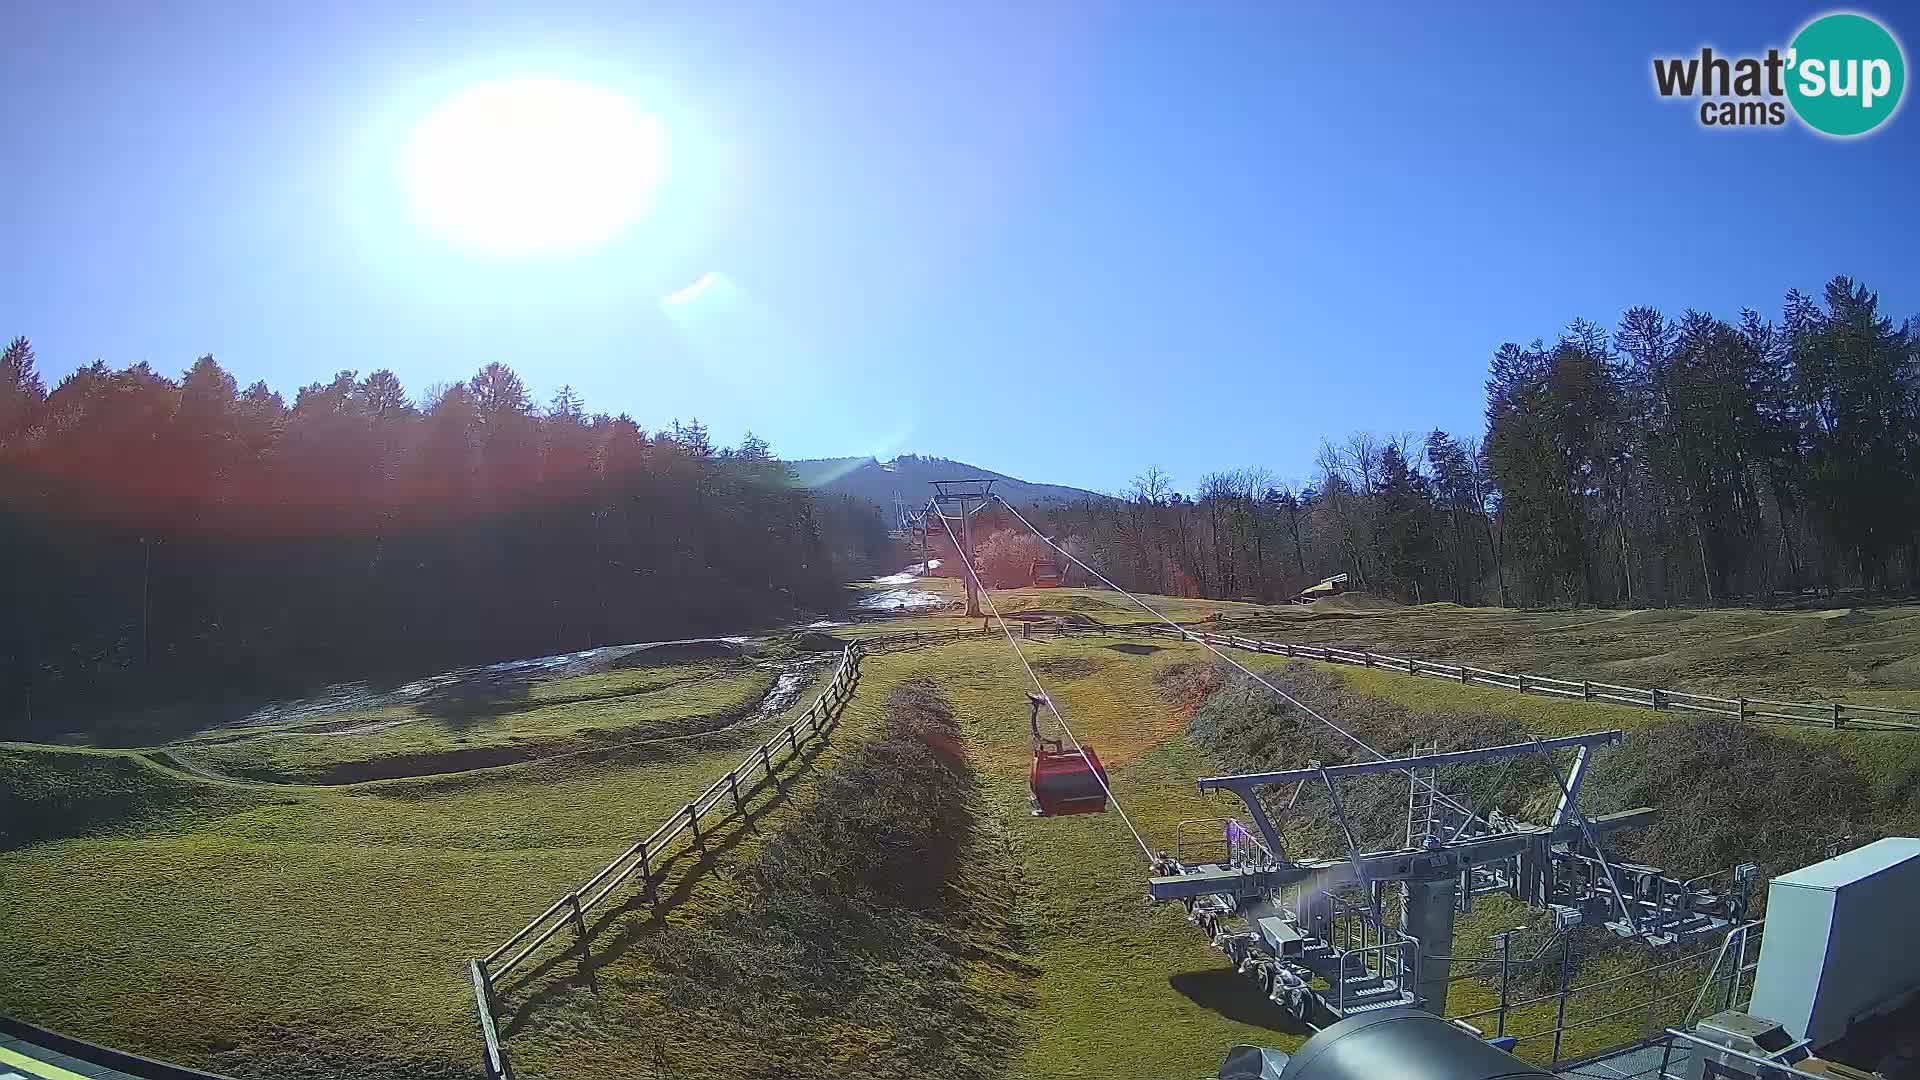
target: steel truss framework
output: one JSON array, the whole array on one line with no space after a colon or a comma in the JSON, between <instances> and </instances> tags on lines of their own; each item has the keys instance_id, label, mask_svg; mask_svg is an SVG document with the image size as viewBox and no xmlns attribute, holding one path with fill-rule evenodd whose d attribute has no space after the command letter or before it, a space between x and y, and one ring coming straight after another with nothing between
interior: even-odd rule
<instances>
[{"instance_id":1,"label":"steel truss framework","mask_svg":"<svg viewBox=\"0 0 1920 1080\"><path fill-rule=\"evenodd\" d=\"M1499 892L1554 915L1557 930L1600 924L1620 935L1665 944L1723 931L1745 920L1754 868L1745 865L1726 895L1666 876L1660 869L1610 860L1604 842L1620 830L1650 825L1657 811L1643 807L1589 818L1578 799L1594 749L1620 742L1623 732L1611 730L1508 745L1272 772L1208 777L1197 781L1200 792L1229 791L1244 803L1253 828L1229 822L1224 853L1212 861L1187 861L1181 851L1158 858L1148 891L1154 902L1181 902L1218 947L1274 1001L1303 1021L1407 1004L1444 1011L1455 911L1470 911L1475 897ZM1469 807L1438 785L1438 770L1449 766L1573 750L1573 763L1558 780L1561 791L1551 822L1541 826ZM1337 784L1346 777L1401 771L1409 776L1409 847L1362 852L1356 843ZM1348 848L1342 857L1296 860L1289 855L1263 794L1292 785L1291 810L1309 785L1323 788ZM1382 916L1386 889L1395 882L1405 891L1396 926Z\"/></svg>"}]
</instances>

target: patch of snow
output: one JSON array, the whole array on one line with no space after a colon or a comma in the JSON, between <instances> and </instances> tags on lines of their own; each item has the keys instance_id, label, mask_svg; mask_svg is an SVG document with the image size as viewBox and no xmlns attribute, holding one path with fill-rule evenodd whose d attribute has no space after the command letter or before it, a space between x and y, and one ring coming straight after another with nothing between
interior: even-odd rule
<instances>
[{"instance_id":1,"label":"patch of snow","mask_svg":"<svg viewBox=\"0 0 1920 1080\"><path fill-rule=\"evenodd\" d=\"M843 621L830 620L822 619L806 625L808 629L829 629L841 627L848 624Z\"/></svg>"},{"instance_id":2,"label":"patch of snow","mask_svg":"<svg viewBox=\"0 0 1920 1080\"><path fill-rule=\"evenodd\" d=\"M871 579L871 583L880 585L897 586L910 584L922 576L920 564L916 563L897 573ZM930 560L926 565L928 570L936 569L941 565L940 560Z\"/></svg>"},{"instance_id":3,"label":"patch of snow","mask_svg":"<svg viewBox=\"0 0 1920 1080\"><path fill-rule=\"evenodd\" d=\"M810 676L810 672L803 668L786 671L779 675L774 686L763 700L759 708L759 716L769 716L790 705L798 696L801 688Z\"/></svg>"},{"instance_id":4,"label":"patch of snow","mask_svg":"<svg viewBox=\"0 0 1920 1080\"><path fill-rule=\"evenodd\" d=\"M894 589L870 595L861 600L858 606L865 610L894 611L919 609L944 606L947 600L940 595L916 589Z\"/></svg>"}]
</instances>

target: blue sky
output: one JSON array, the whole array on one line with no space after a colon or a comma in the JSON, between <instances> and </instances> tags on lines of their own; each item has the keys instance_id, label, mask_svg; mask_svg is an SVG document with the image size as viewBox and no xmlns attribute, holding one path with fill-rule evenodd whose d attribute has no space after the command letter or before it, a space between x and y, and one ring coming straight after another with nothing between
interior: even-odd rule
<instances>
[{"instance_id":1,"label":"blue sky","mask_svg":"<svg viewBox=\"0 0 1920 1080\"><path fill-rule=\"evenodd\" d=\"M26 4L0 14L0 139L7 195L0 203L0 334L31 336L49 376L97 358L179 373L201 352L287 393L342 369L392 368L414 392L499 359L516 367L542 400L563 383L651 428L696 415L728 442L751 428L787 457L921 451L1036 479L1113 490L1156 462L1187 490L1209 469L1251 464L1302 477L1322 434L1480 429L1486 358L1503 341L1549 336L1576 314L1611 323L1627 305L1776 310L1782 293L1849 272L1878 290L1895 316L1920 312L1915 203L1920 125L1910 106L1874 136L1844 143L1789 129L1715 133L1651 91L1650 57L1782 45L1822 5L902 4ZM630 96L667 127L667 172L650 215L598 250L568 256L474 257L414 221L397 165L421 119L464 87L516 76L576 79ZM723 282L678 312L660 301L712 272ZM1911 43L1912 18L1867 7Z\"/></svg>"}]
</instances>

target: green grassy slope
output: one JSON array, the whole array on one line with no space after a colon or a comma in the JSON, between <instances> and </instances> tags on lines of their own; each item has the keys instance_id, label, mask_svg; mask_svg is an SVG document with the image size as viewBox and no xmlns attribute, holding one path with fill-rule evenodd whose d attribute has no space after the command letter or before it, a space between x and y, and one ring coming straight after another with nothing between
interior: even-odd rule
<instances>
[{"instance_id":1,"label":"green grassy slope","mask_svg":"<svg viewBox=\"0 0 1920 1080\"><path fill-rule=\"evenodd\" d=\"M1390 671L1301 661L1339 679L1356 693L1390 700L1421 712L1472 712L1512 718L1533 734L1559 735L1618 727L1631 734L1676 715L1628 706L1527 695L1487 685L1466 685ZM1834 748L1853 762L1870 784L1873 799L1888 805L1895 821L1920 826L1920 733L1878 730L1833 729L1817 725L1766 722L1753 724L1757 729L1811 746ZM1258 671L1276 667L1272 658L1230 650L1239 660ZM1890 689L1877 696L1880 700L1920 700L1920 689ZM1755 762L1757 768L1790 767L1791 762ZM1803 692L1836 693L1840 691L1802 685ZM1849 701L1876 696L1846 692ZM1738 783L1738 776L1726 776L1721 782Z\"/></svg>"},{"instance_id":2,"label":"green grassy slope","mask_svg":"<svg viewBox=\"0 0 1920 1080\"><path fill-rule=\"evenodd\" d=\"M1004 832L978 793L967 756L937 698L903 686L884 671L867 676L814 786L777 818L758 822L750 842L730 854L663 918L633 910L599 948L596 994L565 964L567 982L515 997L513 1051L523 1076L608 1075L734 1078L860 1076L975 1078L996 1076L1011 1047L1029 966L1019 952L1022 935ZM884 670L887 657L866 662Z\"/></svg>"},{"instance_id":3,"label":"green grassy slope","mask_svg":"<svg viewBox=\"0 0 1920 1080\"><path fill-rule=\"evenodd\" d=\"M736 763L751 743L784 722L782 715L698 740L428 779L387 781L344 788L251 788L194 782L195 795L108 834L47 840L0 854L0 938L9 942L11 976L0 982L0 1011L108 1043L248 1076L419 1076L471 1074L478 1065L476 1027L462 961L485 952ZM71 773L74 762L116 755L12 747L32 770ZM112 770L147 769L144 787L167 793L182 783L132 756L119 756ZM810 767L785 792L769 787L756 794L763 808L805 788ZM716 852L739 839L724 832L711 838ZM146 806L168 796L142 794Z\"/></svg>"},{"instance_id":4,"label":"green grassy slope","mask_svg":"<svg viewBox=\"0 0 1920 1080\"><path fill-rule=\"evenodd\" d=\"M308 728L252 733L237 739L230 735L206 736L167 748L172 759L234 777L282 783L332 784L487 767L612 744L679 737L721 727L748 716L774 683L774 671L750 665L677 664L654 668L546 680L489 697L475 695L451 708L430 703L358 710L328 715L320 732Z\"/></svg>"},{"instance_id":5,"label":"green grassy slope","mask_svg":"<svg viewBox=\"0 0 1920 1080\"><path fill-rule=\"evenodd\" d=\"M199 780L137 754L0 745L0 826L31 818L0 853L0 935L12 952L0 1010L105 1041L253 1077L472 1075L478 1047L462 959L485 952L721 773L781 718L675 741L634 746L632 740L702 729L763 689L766 674L719 665L711 676L639 669L537 683L508 708L476 718L364 716L409 723L354 735L303 734L218 744L212 736L168 749L213 767L286 779L323 779L338 765L460 750L462 737L496 748L533 745L561 756L474 772L337 787L223 784ZM866 659L860 689L831 740L788 787L755 791L752 818L720 829L707 859L682 858L663 913L632 898L596 914L599 995L588 990L572 957L556 948L505 988L502 1015L523 1076L733 1077L763 1061L754 1050L715 1045L722 1026L691 1024L653 949L663 930L710 933L752 901L757 860L791 813L806 807L816 778L885 727L888 694L924 678L951 703L976 784L967 801L976 832L951 878L979 927L954 939L962 997L992 1004L970 1023L1015 1025L1015 1052L1003 1071L1016 1077L1204 1077L1238 1041L1289 1047L1300 1040L1174 909L1144 905L1145 862L1117 814L1043 820L1026 814L1027 677L998 634ZM1501 612L1429 607L1339 614L1155 598L1181 621L1221 613L1263 637L1358 645L1539 673L1617 672L1620 682L1893 702L1920 700L1920 608L1854 612ZM1181 822L1240 812L1237 800L1199 797L1191 781L1219 767L1188 735L1186 711L1163 695L1155 675L1205 653L1171 640L1089 635L1021 641L1076 733L1101 752L1118 795L1153 848L1172 848ZM1420 713L1485 712L1542 735L1616 726L1641 733L1664 714L1342 666L1314 665L1356 696L1396 701ZM1845 753L1898 823L1920 789L1920 735L1780 726L1767 731ZM1146 618L1109 591L1069 589L995 593L1000 608L1072 611L1106 624ZM883 1024L807 1014L837 1062L859 1061L891 1036ZM1460 922L1459 952L1485 948L1486 934L1525 915L1491 902ZM978 620L919 615L835 631L854 638L904 628L979 627ZM1598 992L1573 1015L1597 1015L1637 990ZM1492 1001L1484 985L1461 984L1454 1010ZM1626 969L1625 957L1592 961L1583 978ZM1626 1029L1601 1028L1580 1037L1596 1047ZM1213 825L1186 830L1200 844L1218 837ZM957 597L956 580L929 583Z\"/></svg>"},{"instance_id":6,"label":"green grassy slope","mask_svg":"<svg viewBox=\"0 0 1920 1080\"><path fill-rule=\"evenodd\" d=\"M1715 693L1770 692L1811 695L1796 700L1844 700L1920 708L1920 606L1816 610L1711 609L1527 611L1463 608L1448 603L1378 610L1283 609L1228 620L1237 633L1316 644L1364 646L1424 659L1462 661L1487 668Z\"/></svg>"},{"instance_id":7,"label":"green grassy slope","mask_svg":"<svg viewBox=\"0 0 1920 1080\"><path fill-rule=\"evenodd\" d=\"M1231 1042L1282 1036L1263 1025L1280 1019L1223 990L1216 955L1176 912L1143 905L1145 863L1117 816L1037 819L1026 814L1027 727L1021 670L1000 639L869 656L833 756L844 751L854 733L878 730L887 698L901 686L925 679L951 704L977 786L968 800L977 840L965 848L954 878L974 933L949 947L967 959L964 994L992 1004L973 1023L1015 1025L1017 1049L1005 1075L1031 1077L1204 1075ZM755 1069L767 1049L720 1036L727 1024L686 1022L703 1008L698 999L676 1002L649 945L664 927L691 933L712 932L750 898L749 865L765 832L724 859L661 921L637 909L627 915L598 971L602 993L596 998L560 967L532 1006L511 1004L516 1058L528 1075L555 1075L555 1070L637 1076L732 1077ZM1212 813L1191 786L1204 761L1179 735L1183 717L1152 691L1158 661L1109 649L1110 642L1070 640L1028 646L1064 712L1109 763L1113 784L1151 838L1170 837L1178 820ZM884 1057L873 1040L890 1037L857 1010L813 1016L824 1061L873 1063ZM925 1031L899 1031L891 1038L924 1037ZM801 1074L821 1063L800 1061Z\"/></svg>"},{"instance_id":8,"label":"green grassy slope","mask_svg":"<svg viewBox=\"0 0 1920 1080\"><path fill-rule=\"evenodd\" d=\"M108 751L42 748L28 744L0 743L0 851L58 837L139 833L202 814L216 814L250 803L243 794L228 786L206 784L162 770L138 756Z\"/></svg>"},{"instance_id":9,"label":"green grassy slope","mask_svg":"<svg viewBox=\"0 0 1920 1080\"><path fill-rule=\"evenodd\" d=\"M1460 661L1497 670L1545 674L1705 692L1804 695L1797 700L1836 700L1920 709L1920 605L1815 610L1703 609L1530 611L1462 607L1448 603L1407 606L1337 600L1310 606L1266 606L1230 601L1151 597L1150 604L1180 622L1220 617L1231 632L1309 644L1360 647L1432 660ZM1150 621L1153 617L1111 590L1074 588L1006 590L993 595L1003 613L1036 608L1071 613L1104 624ZM860 625L845 632L856 634L980 625L946 612ZM928 578L910 586L954 599L965 596L958 578Z\"/></svg>"},{"instance_id":10,"label":"green grassy slope","mask_svg":"<svg viewBox=\"0 0 1920 1080\"><path fill-rule=\"evenodd\" d=\"M1143 901L1147 863L1117 814L1035 819L1026 810L1029 740L1023 671L1002 640L964 643L889 657L887 668L875 665L875 682L928 678L952 701L981 784L981 798L1004 822L1015 855L1030 958L1039 972L1032 985L1033 1007L1023 1019L1022 1053L1009 1074L1022 1077L1206 1076L1233 1042L1285 1039L1277 1012L1249 1007L1243 996L1223 992L1218 956L1176 908L1149 908ZM1184 716L1155 692L1153 673L1184 654L1173 649L1141 655L1111 648L1129 643L1080 638L1022 643L1076 734L1101 752L1113 789L1153 847L1169 846L1180 820L1215 816L1220 808L1197 795L1192 780L1208 770L1208 762L1183 736Z\"/></svg>"}]
</instances>

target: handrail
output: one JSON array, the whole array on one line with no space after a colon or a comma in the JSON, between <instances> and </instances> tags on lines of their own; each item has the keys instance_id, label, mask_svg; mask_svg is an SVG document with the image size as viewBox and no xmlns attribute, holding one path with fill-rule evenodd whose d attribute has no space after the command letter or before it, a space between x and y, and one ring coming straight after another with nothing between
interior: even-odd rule
<instances>
[{"instance_id":1,"label":"handrail","mask_svg":"<svg viewBox=\"0 0 1920 1080\"><path fill-rule=\"evenodd\" d=\"M1755 1056L1674 1028L1666 1028L1665 1033L1668 1037L1682 1039L1716 1055L1723 1054L1731 1055L1751 1063L1760 1065L1788 1076L1806 1077L1810 1080L1831 1080L1830 1074L1815 1074L1798 1069L1787 1063ZM1797 1049L1797 1045L1787 1050Z\"/></svg>"}]
</instances>

